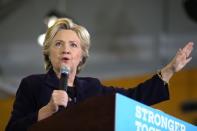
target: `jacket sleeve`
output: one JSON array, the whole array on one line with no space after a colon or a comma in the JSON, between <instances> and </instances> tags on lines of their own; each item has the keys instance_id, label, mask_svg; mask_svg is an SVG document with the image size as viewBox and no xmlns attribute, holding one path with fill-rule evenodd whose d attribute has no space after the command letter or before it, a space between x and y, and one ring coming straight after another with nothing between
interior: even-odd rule
<instances>
[{"instance_id":1,"label":"jacket sleeve","mask_svg":"<svg viewBox=\"0 0 197 131\"><path fill-rule=\"evenodd\" d=\"M17 91L15 101L13 107L13 111L12 111L10 119L5 130L8 131L26 131L28 127L37 121L38 111L37 112L35 108L36 108L34 102L35 104L35 99L33 93L33 88L32 90L30 85L29 87L27 80L25 79L24 78L21 82L19 87Z\"/></svg>"},{"instance_id":2,"label":"jacket sleeve","mask_svg":"<svg viewBox=\"0 0 197 131\"><path fill-rule=\"evenodd\" d=\"M154 75L153 77L149 79L144 82L133 88L126 89L122 88L117 88L111 87L107 88L103 87L102 90L103 93L105 94L110 92L114 92L122 94L127 96L135 100L147 105L152 105L169 99L169 95L168 84L167 84L161 79L160 79L158 75Z\"/></svg>"}]
</instances>

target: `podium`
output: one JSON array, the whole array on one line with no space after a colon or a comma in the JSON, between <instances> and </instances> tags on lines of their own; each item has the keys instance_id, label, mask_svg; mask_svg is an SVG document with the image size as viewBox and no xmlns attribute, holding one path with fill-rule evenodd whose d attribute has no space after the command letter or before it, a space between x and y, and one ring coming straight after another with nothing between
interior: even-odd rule
<instances>
[{"instance_id":1,"label":"podium","mask_svg":"<svg viewBox=\"0 0 197 131\"><path fill-rule=\"evenodd\" d=\"M28 131L46 131L44 130L51 131L197 131L197 127L193 125L176 118L165 113L142 104L120 94L114 94L110 95L93 97L89 99L67 108L66 109L56 113L50 117L40 121L31 126Z\"/></svg>"}]
</instances>

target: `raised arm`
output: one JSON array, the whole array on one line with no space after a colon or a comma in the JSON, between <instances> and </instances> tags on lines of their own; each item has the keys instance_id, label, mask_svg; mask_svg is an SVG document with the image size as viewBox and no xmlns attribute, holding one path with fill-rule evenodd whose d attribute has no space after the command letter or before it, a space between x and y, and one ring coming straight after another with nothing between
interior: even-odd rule
<instances>
[{"instance_id":1,"label":"raised arm","mask_svg":"<svg viewBox=\"0 0 197 131\"><path fill-rule=\"evenodd\" d=\"M167 82L169 82L170 78L172 77L174 73L179 71L185 67L187 63L189 63L191 61L192 57L190 57L190 55L193 49L194 44L193 42L189 42L184 46L186 47L184 47L177 52L175 56L170 63L165 66L165 67L161 69L161 75L163 80Z\"/></svg>"}]
</instances>

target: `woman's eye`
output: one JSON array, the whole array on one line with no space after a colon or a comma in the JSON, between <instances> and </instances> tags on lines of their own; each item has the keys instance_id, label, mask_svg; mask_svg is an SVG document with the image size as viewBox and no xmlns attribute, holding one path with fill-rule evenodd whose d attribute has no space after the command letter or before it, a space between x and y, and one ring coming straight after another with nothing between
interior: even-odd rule
<instances>
[{"instance_id":1,"label":"woman's eye","mask_svg":"<svg viewBox=\"0 0 197 131\"><path fill-rule=\"evenodd\" d=\"M59 47L63 44L60 42L56 42L55 45L57 47Z\"/></svg>"},{"instance_id":2,"label":"woman's eye","mask_svg":"<svg viewBox=\"0 0 197 131\"><path fill-rule=\"evenodd\" d=\"M75 43L71 43L70 46L73 47L77 47L79 46Z\"/></svg>"}]
</instances>

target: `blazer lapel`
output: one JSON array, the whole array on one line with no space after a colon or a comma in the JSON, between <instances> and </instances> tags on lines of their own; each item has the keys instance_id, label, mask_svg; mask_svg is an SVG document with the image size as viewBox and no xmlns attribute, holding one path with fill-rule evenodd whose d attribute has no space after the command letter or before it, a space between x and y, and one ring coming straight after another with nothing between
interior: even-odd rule
<instances>
[{"instance_id":1,"label":"blazer lapel","mask_svg":"<svg viewBox=\"0 0 197 131\"><path fill-rule=\"evenodd\" d=\"M54 69L50 69L47 74L46 77L45 84L51 88L58 89L59 84L59 80L56 75L54 71L52 70Z\"/></svg>"}]
</instances>

